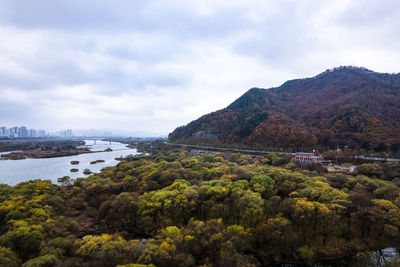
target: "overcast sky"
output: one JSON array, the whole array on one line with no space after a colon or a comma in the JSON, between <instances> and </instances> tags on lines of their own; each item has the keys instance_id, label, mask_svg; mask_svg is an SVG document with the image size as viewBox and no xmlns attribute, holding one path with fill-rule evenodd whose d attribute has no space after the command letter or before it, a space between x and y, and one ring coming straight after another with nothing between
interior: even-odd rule
<instances>
[{"instance_id":1,"label":"overcast sky","mask_svg":"<svg viewBox=\"0 0 400 267\"><path fill-rule=\"evenodd\" d=\"M326 0L267 1L239 0L181 0L165 1L39 0L32 1L0 0L0 126L26 125L31 128L60 129L114 128L166 133L202 115L225 107L253 86L267 88L278 86L289 79L313 76L329 68L342 65L362 66L380 72L400 72L400 0Z\"/></svg>"}]
</instances>

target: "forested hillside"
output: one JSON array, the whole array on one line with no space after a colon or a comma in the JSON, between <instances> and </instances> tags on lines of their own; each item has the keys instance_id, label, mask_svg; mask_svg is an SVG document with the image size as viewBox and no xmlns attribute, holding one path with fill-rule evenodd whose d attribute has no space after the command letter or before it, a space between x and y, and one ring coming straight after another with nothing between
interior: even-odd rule
<instances>
[{"instance_id":1,"label":"forested hillside","mask_svg":"<svg viewBox=\"0 0 400 267\"><path fill-rule=\"evenodd\" d=\"M206 115L184 126L178 128L169 135L170 140L175 142L197 144L204 142L211 144L230 146L242 146L273 149L298 150L304 147L309 148L334 148L338 146L356 149L360 148L395 153L400 152L400 74L386 74L373 72L363 68L347 67L340 67L320 74L312 78L293 80L285 83L279 87L268 89L252 88L242 96L226 108Z\"/></svg>"},{"instance_id":2,"label":"forested hillside","mask_svg":"<svg viewBox=\"0 0 400 267\"><path fill-rule=\"evenodd\" d=\"M270 155L264 157L235 154L207 155L202 154L190 156L187 151L168 151L145 158L129 158L117 166L91 176L72 181L66 177L60 179L61 185L39 180L21 183L13 187L0 185L0 266L111 266L139 263L144 265L169 266L263 266L279 262L309 262L315 260L340 257L362 251L399 244L400 214L399 163L376 164L363 164L358 175L331 174L322 176L316 173L299 169L287 158ZM351 265L365 262L357 257ZM392 266L400 263L397 258Z\"/></svg>"}]
</instances>

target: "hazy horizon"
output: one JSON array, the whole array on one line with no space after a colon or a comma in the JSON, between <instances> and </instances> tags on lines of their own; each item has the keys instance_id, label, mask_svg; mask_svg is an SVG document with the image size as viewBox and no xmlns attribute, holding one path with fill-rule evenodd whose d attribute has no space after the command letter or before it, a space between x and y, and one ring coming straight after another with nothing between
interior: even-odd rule
<instances>
[{"instance_id":1,"label":"hazy horizon","mask_svg":"<svg viewBox=\"0 0 400 267\"><path fill-rule=\"evenodd\" d=\"M345 65L365 67L374 71L392 73L400 72L400 38L398 34L400 5L399 1L357 1L353 0L325 1L197 1L77 1L57 2L46 0L23 2L7 0L0 2L0 60L0 126L24 126L52 131L68 129L116 129L157 133L168 133L202 115L225 107L252 87L268 88L278 86L290 79L314 76L330 68Z\"/></svg>"},{"instance_id":2,"label":"hazy horizon","mask_svg":"<svg viewBox=\"0 0 400 267\"><path fill-rule=\"evenodd\" d=\"M0 125L0 128L4 126L9 129L16 127L20 128L21 127L26 127L28 131L32 129L37 131L41 130L45 130L47 134L54 135L58 135L69 130L73 131L72 132L73 136L92 136L93 134L98 132L100 134L97 136L104 136L127 137L147 137L151 138L156 137L163 137L168 136L169 133L165 132L156 132L137 130L116 129L102 128L96 128L80 129L66 128L51 130L53 129L47 129L35 127L29 127L25 125Z\"/></svg>"}]
</instances>

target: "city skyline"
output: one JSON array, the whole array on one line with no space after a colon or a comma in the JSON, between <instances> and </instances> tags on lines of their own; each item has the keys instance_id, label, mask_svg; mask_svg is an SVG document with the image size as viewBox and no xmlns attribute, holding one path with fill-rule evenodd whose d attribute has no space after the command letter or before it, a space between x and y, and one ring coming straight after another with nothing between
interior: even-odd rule
<instances>
[{"instance_id":1,"label":"city skyline","mask_svg":"<svg viewBox=\"0 0 400 267\"><path fill-rule=\"evenodd\" d=\"M11 127L1 126L0 124L0 138L18 139L35 138L43 138L47 136L49 134L45 131L47 130L39 129L31 129L25 126L17 126Z\"/></svg>"},{"instance_id":2,"label":"city skyline","mask_svg":"<svg viewBox=\"0 0 400 267\"><path fill-rule=\"evenodd\" d=\"M159 133L155 133L139 131L127 131L116 129L88 129L84 130L80 129L69 129L59 130L54 132L50 132L43 129L35 129L24 126L18 126L8 127L0 125L0 139L23 139L36 138L59 137L63 138L78 137L140 137L138 138L147 137L165 137L166 134Z\"/></svg>"}]
</instances>

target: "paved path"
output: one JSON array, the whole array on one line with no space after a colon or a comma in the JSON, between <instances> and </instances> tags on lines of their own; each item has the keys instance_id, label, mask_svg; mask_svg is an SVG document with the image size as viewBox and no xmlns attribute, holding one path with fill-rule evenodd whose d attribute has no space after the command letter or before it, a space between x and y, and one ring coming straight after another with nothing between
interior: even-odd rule
<instances>
[{"instance_id":1,"label":"paved path","mask_svg":"<svg viewBox=\"0 0 400 267\"><path fill-rule=\"evenodd\" d=\"M224 151L228 151L241 152L251 154L268 154L275 153L273 154L291 155L293 156L297 153L283 152L268 151L260 150L243 149L229 148L218 147L206 146L197 145L179 144L173 144L176 146L192 148L206 149L213 150ZM362 159L372 161L385 161L396 162L400 162L400 159L396 158L391 158L371 157L361 156L363 155L359 156L355 156L356 159Z\"/></svg>"},{"instance_id":2,"label":"paved path","mask_svg":"<svg viewBox=\"0 0 400 267\"><path fill-rule=\"evenodd\" d=\"M359 156L355 156L356 159L361 159L373 161L385 161L396 162L400 162L400 159L396 158L390 158L374 157L361 156L363 155Z\"/></svg>"},{"instance_id":3,"label":"paved path","mask_svg":"<svg viewBox=\"0 0 400 267\"><path fill-rule=\"evenodd\" d=\"M283 152L266 151L262 150L254 150L246 149L226 148L221 147L203 146L197 145L177 144L173 144L176 146L192 148L206 149L222 151L230 151L248 153L264 154L268 154L275 153L273 154L291 155L295 155L295 153Z\"/></svg>"}]
</instances>

